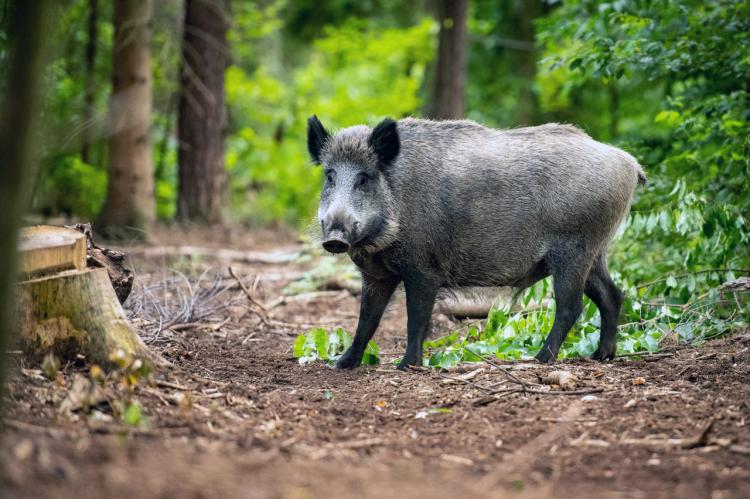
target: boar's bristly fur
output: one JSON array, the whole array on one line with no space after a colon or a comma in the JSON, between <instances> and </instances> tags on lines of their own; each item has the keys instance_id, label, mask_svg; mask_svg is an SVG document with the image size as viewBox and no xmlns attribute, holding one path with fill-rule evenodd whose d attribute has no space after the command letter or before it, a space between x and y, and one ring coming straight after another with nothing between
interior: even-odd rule
<instances>
[{"instance_id":1,"label":"boar's bristly fur","mask_svg":"<svg viewBox=\"0 0 750 499\"><path fill-rule=\"evenodd\" d=\"M428 333L432 309L439 290L472 286L511 286L522 289L552 274L557 308L554 324L537 359L553 362L566 335L581 313L584 293L596 303L602 315L601 343L593 358L604 360L614 357L617 322L623 297L608 274L605 252L621 221L626 217L637 185L646 179L637 161L629 153L596 141L575 126L555 124L507 130L490 129L470 121L385 120L375 128L356 126L329 135L317 119L310 118L307 143L314 161L321 163L327 175L318 210L325 248L335 252L346 251L363 274L363 288L360 318L353 345L338 361L339 368L356 367L396 286L403 281L407 300L407 350L400 366L421 364L422 344Z\"/></svg>"}]
</instances>

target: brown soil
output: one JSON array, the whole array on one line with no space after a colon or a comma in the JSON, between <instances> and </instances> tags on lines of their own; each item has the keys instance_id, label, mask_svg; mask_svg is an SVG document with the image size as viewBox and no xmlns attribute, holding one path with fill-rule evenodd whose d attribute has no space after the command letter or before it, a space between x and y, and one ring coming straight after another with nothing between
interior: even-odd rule
<instances>
[{"instance_id":1,"label":"brown soil","mask_svg":"<svg viewBox=\"0 0 750 499\"><path fill-rule=\"evenodd\" d=\"M272 326L265 326L245 307L232 307L228 322L169 332L152 346L174 365L153 375L153 383L140 382L134 392L149 420L149 428L126 429L106 403L97 407L107 420L99 422L84 413L65 414L59 410L76 374L87 373L86 365L68 364L54 382L16 355L11 355L12 375L5 407L5 434L0 450L5 469L0 488L2 497L256 497L260 498L365 497L518 497L750 497L750 341L741 335L692 347L670 348L666 355L645 359L622 359L606 364L577 359L543 367L531 362L511 364L512 373L535 389L561 393L557 387L535 386L546 373L563 368L577 376L577 390L588 392L569 395L509 392L488 398L485 386L520 388L489 364L470 364L449 371L421 370L401 373L389 363L404 350L405 309L402 296L395 299L377 336L386 363L343 373L321 364L300 366L290 353L299 323L333 324L354 330L359 299L343 293L282 304L271 311ZM260 275L259 298L271 303L291 277L299 274L300 264L234 265L240 275ZM434 334L443 334L457 325L440 317ZM447 380L483 368L469 383ZM712 420L712 428L698 439Z\"/></svg>"}]
</instances>

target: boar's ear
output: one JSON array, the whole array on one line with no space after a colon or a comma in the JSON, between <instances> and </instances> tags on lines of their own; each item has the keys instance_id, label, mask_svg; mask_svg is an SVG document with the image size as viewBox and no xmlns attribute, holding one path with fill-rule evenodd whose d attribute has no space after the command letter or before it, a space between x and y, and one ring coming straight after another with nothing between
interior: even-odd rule
<instances>
[{"instance_id":1,"label":"boar's ear","mask_svg":"<svg viewBox=\"0 0 750 499\"><path fill-rule=\"evenodd\" d=\"M315 114L308 119L307 142L308 150L313 162L320 165L320 155L322 147L330 136L329 132L325 128Z\"/></svg>"},{"instance_id":2,"label":"boar's ear","mask_svg":"<svg viewBox=\"0 0 750 499\"><path fill-rule=\"evenodd\" d=\"M379 159L382 165L387 165L391 163L399 153L400 147L400 141L397 129L397 122L389 118L385 118L381 123L376 126L368 140L368 145L373 148Z\"/></svg>"}]
</instances>

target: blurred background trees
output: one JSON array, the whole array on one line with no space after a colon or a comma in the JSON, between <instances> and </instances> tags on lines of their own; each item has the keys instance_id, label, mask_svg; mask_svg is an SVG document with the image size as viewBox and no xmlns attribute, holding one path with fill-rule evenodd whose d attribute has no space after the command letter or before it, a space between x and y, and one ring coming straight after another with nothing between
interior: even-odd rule
<instances>
[{"instance_id":1,"label":"blurred background trees","mask_svg":"<svg viewBox=\"0 0 750 499\"><path fill-rule=\"evenodd\" d=\"M109 163L106 199L97 224L98 230L111 237L135 236L141 237L148 232L154 219L154 184L151 142L152 97L151 44L151 31L153 4L152 0L115 0L113 20L112 91L109 101L109 125L107 131L109 138ZM84 110L90 107L92 96L85 88Z\"/></svg>"},{"instance_id":2,"label":"blurred background trees","mask_svg":"<svg viewBox=\"0 0 750 499\"><path fill-rule=\"evenodd\" d=\"M496 128L556 121L575 123L600 140L612 142L637 155L649 174L651 184L642 190L631 217L626 245L614 249L618 264L635 280L679 268L748 267L748 119L750 6L741 0L651 2L575 0L470 0L461 2L376 0L166 0L154 3L147 23L147 2L72 0L59 13L54 34L57 48L45 72L43 167L35 179L33 211L41 215L103 220L107 225L147 230L152 213L163 223L175 220L248 226L283 225L302 228L309 221L317 202L320 170L309 165L304 143L305 117L315 113L331 128L406 116L466 117ZM131 37L122 38L118 18L122 6L135 4ZM123 119L139 123L125 132ZM150 48L150 72L145 67Z\"/></svg>"},{"instance_id":3,"label":"blurred background trees","mask_svg":"<svg viewBox=\"0 0 750 499\"><path fill-rule=\"evenodd\" d=\"M229 57L229 49L226 36L231 14L228 0L186 0L184 25L182 41L182 62L178 128L178 188L177 215L180 220L207 223L221 223L226 187L224 163L224 149L226 122L224 75Z\"/></svg>"}]
</instances>

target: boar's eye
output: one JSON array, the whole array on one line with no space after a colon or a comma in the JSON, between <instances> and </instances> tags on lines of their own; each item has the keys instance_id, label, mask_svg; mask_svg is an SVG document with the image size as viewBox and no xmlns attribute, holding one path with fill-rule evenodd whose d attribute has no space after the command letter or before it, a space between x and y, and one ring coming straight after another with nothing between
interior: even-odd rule
<instances>
[{"instance_id":1,"label":"boar's eye","mask_svg":"<svg viewBox=\"0 0 750 499\"><path fill-rule=\"evenodd\" d=\"M355 186L360 187L362 187L366 185L369 180L369 178L367 174L363 173L359 173L357 176L355 183Z\"/></svg>"},{"instance_id":2,"label":"boar's eye","mask_svg":"<svg viewBox=\"0 0 750 499\"><path fill-rule=\"evenodd\" d=\"M327 170L325 173L327 183L332 184L334 183L334 178L333 173L331 170Z\"/></svg>"}]
</instances>

